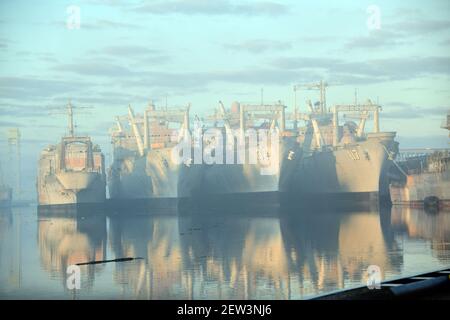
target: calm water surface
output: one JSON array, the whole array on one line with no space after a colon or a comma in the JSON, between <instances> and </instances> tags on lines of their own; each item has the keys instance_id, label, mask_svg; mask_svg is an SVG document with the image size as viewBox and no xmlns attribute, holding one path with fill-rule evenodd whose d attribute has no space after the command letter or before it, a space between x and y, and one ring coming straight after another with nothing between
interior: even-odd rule
<instances>
[{"instance_id":1,"label":"calm water surface","mask_svg":"<svg viewBox=\"0 0 450 320\"><path fill-rule=\"evenodd\" d=\"M0 212L0 299L22 298L27 299L301 299L348 287L359 286L366 284L365 271L369 265L377 265L381 268L383 280L450 266L450 212L430 214L418 209L398 208L369 212L326 213L298 211L289 213L259 214L257 210L249 213L182 213L143 212L108 215L80 213L74 216L50 216L38 213L36 207L22 207ZM81 289L76 291L66 289L66 266L80 262L111 259L123 257L141 257L145 259L135 261L81 266Z\"/></svg>"}]
</instances>

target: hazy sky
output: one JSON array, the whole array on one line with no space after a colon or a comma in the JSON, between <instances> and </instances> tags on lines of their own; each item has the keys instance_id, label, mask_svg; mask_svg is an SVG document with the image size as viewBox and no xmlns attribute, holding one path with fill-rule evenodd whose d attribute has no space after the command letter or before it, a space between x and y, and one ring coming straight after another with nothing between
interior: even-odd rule
<instances>
[{"instance_id":1,"label":"hazy sky","mask_svg":"<svg viewBox=\"0 0 450 320\"><path fill-rule=\"evenodd\" d=\"M448 146L447 132L439 127L449 107L450 43L450 1L265 1L199 0L129 1L109 0L59 1L0 1L0 129L3 133L8 127L20 127L25 141L38 148L57 140L66 129L66 118L51 108L64 106L70 98L75 105L89 107L75 117L79 131L90 133L108 149L108 129L114 116L125 113L129 102L140 112L151 99L163 105L167 95L169 105L185 105L192 102L192 113L202 115L216 107L219 99L229 106L232 101L259 102L262 87L265 103L280 100L293 109L293 84L322 80L329 81L328 104L353 102L355 87L361 100L369 98L383 105L382 130L397 131L402 146ZM69 6L79 7L80 27L76 28L76 14ZM304 111L305 94L300 92L298 101ZM375 14L379 10L379 25Z\"/></svg>"}]
</instances>

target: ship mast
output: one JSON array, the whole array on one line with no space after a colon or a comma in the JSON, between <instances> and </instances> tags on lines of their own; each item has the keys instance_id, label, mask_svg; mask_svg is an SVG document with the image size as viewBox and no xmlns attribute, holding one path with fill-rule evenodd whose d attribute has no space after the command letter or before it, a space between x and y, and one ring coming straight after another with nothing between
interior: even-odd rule
<instances>
[{"instance_id":1,"label":"ship mast","mask_svg":"<svg viewBox=\"0 0 450 320\"><path fill-rule=\"evenodd\" d=\"M70 137L74 137L74 133L73 116L73 109L70 101L69 100L68 107L68 117L69 123L68 121L69 129L69 135Z\"/></svg>"},{"instance_id":2,"label":"ship mast","mask_svg":"<svg viewBox=\"0 0 450 320\"><path fill-rule=\"evenodd\" d=\"M320 103L321 113L322 114L326 112L326 88L328 85L324 82L321 80L319 84L320 90L320 95L321 95L320 99Z\"/></svg>"},{"instance_id":3,"label":"ship mast","mask_svg":"<svg viewBox=\"0 0 450 320\"><path fill-rule=\"evenodd\" d=\"M327 112L326 105L326 89L328 86L328 84L322 80L321 81L317 83L307 84L302 84L294 85L294 108L296 107L297 101L297 91L302 88L306 90L319 90L320 94L319 107L319 112L317 113L323 114Z\"/></svg>"}]
</instances>

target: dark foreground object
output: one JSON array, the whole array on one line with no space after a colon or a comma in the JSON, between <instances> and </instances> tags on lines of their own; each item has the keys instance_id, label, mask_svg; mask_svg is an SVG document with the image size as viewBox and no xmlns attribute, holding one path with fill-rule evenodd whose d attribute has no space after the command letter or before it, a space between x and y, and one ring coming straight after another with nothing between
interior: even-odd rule
<instances>
[{"instance_id":1,"label":"dark foreground object","mask_svg":"<svg viewBox=\"0 0 450 320\"><path fill-rule=\"evenodd\" d=\"M141 260L144 258L140 257L128 257L124 258L120 258L108 260L90 261L89 262L77 263L76 265L80 266L83 265L102 264L112 262L123 262L137 260Z\"/></svg>"},{"instance_id":2,"label":"dark foreground object","mask_svg":"<svg viewBox=\"0 0 450 320\"><path fill-rule=\"evenodd\" d=\"M418 275L412 277L396 279L391 281L382 282L380 289L370 289L366 286L337 292L314 298L312 300L375 300L406 299L419 299L442 300L450 300L450 268L442 270Z\"/></svg>"}]
</instances>

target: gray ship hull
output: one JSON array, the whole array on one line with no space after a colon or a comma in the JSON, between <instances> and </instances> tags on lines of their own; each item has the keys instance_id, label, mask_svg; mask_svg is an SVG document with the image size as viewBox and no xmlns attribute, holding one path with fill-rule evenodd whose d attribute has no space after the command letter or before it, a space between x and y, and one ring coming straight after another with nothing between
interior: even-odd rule
<instances>
[{"instance_id":1,"label":"gray ship hull","mask_svg":"<svg viewBox=\"0 0 450 320\"><path fill-rule=\"evenodd\" d=\"M117 157L110 170L108 185L111 200L118 200L123 201L129 200L174 199L178 198L178 177L179 165L175 163L171 160L171 148L166 148L162 149L152 150L142 157L132 154L124 157Z\"/></svg>"},{"instance_id":2,"label":"gray ship hull","mask_svg":"<svg viewBox=\"0 0 450 320\"><path fill-rule=\"evenodd\" d=\"M304 156L295 172L292 182L292 187L283 197L286 201L301 204L298 202L317 204L323 203L325 199L330 203L352 204L376 201L389 197L389 185L387 179L387 172L393 163L389 158L389 152L394 152L396 144L393 139L393 134L380 134L361 142L347 145L330 150L315 152Z\"/></svg>"},{"instance_id":3,"label":"gray ship hull","mask_svg":"<svg viewBox=\"0 0 450 320\"><path fill-rule=\"evenodd\" d=\"M86 173L85 172L81 174L73 173L66 173L62 177L55 174L48 175L38 179L37 183L38 189L38 201L40 206L67 205L79 205L104 204L106 197L106 189L105 182L101 175L102 174L92 172ZM66 184L67 182L76 184L75 188L68 188Z\"/></svg>"},{"instance_id":4,"label":"gray ship hull","mask_svg":"<svg viewBox=\"0 0 450 320\"><path fill-rule=\"evenodd\" d=\"M179 198L183 206L204 207L230 205L278 205L278 194L280 190L288 190L291 184L291 180L298 162L301 158L301 152L294 138L285 138L280 144L279 156L271 158L271 168L257 164L193 164L189 166L183 165L180 170ZM247 155L250 149L246 148Z\"/></svg>"}]
</instances>

